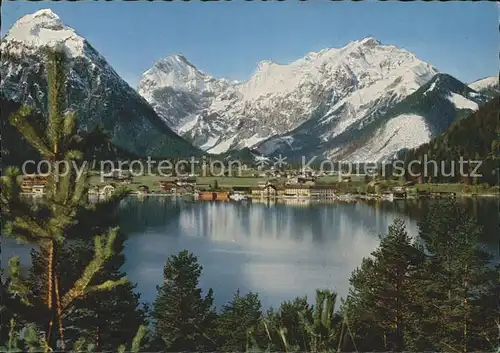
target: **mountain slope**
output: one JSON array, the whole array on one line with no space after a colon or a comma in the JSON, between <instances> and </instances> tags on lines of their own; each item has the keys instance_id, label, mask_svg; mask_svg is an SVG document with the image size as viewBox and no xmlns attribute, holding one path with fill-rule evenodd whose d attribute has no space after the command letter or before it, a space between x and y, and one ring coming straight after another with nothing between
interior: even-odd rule
<instances>
[{"instance_id":1,"label":"mountain slope","mask_svg":"<svg viewBox=\"0 0 500 353\"><path fill-rule=\"evenodd\" d=\"M1 161L4 166L16 166L21 168L23 163L28 160L39 161L41 157L38 151L29 144L21 133L9 123L8 119L11 114L19 110L21 104L8 100L4 98L0 98L0 104L1 108L0 115L0 130L2 133L2 140ZM98 128L88 133L81 131L80 135L83 139L82 143L78 147L84 154L86 160L91 160L97 163L101 161L108 160L114 161L119 160L134 160L139 158L139 157L115 145L110 141L110 137ZM43 124L45 118L38 111L32 115L27 117L35 128L41 132L45 128Z\"/></svg>"},{"instance_id":2,"label":"mountain slope","mask_svg":"<svg viewBox=\"0 0 500 353\"><path fill-rule=\"evenodd\" d=\"M473 181L474 177L469 178L461 175L459 161L461 156L465 161L482 161L477 173L483 176L476 179L475 183L487 183L491 185L498 185L498 172L500 153L500 141L498 137L500 133L500 122L497 115L500 110L500 102L497 98L493 98L486 104L480 107L479 110L464 118L455 122L444 132L427 143L406 152L405 163L407 167L411 160L422 160L425 154L428 160L435 160L440 167L443 160L445 167L434 177L434 170L430 169L427 177L422 181L445 182L464 182L469 183ZM464 164L464 174L472 174L475 164ZM414 174L418 174L418 166L412 170Z\"/></svg>"},{"instance_id":3,"label":"mountain slope","mask_svg":"<svg viewBox=\"0 0 500 353\"><path fill-rule=\"evenodd\" d=\"M399 150L414 148L445 131L453 122L477 110L488 98L472 90L465 84L446 74L437 74L432 80L392 108L383 116L372 124L361 129L359 138L345 148L341 155L343 159L369 161L379 161L393 157Z\"/></svg>"},{"instance_id":4,"label":"mountain slope","mask_svg":"<svg viewBox=\"0 0 500 353\"><path fill-rule=\"evenodd\" d=\"M90 132L100 123L112 137L112 142L136 155L161 157L196 154L200 153L192 145L177 135L163 123L151 106L115 72L102 56L82 37L71 28L63 24L58 16L50 10L41 10L33 14L25 16L18 20L3 39L0 48L2 55L0 64L1 88L2 98L36 107L39 111L46 112L46 100L47 84L45 68L46 57L44 49L49 48L65 51L69 59L68 93L72 109L76 110L79 120L79 127Z\"/></svg>"},{"instance_id":5,"label":"mountain slope","mask_svg":"<svg viewBox=\"0 0 500 353\"><path fill-rule=\"evenodd\" d=\"M377 162L391 157L400 150L417 147L448 128L453 121L478 109L479 105L487 102L487 97L474 91L464 84L451 76L444 74L437 74L430 81L398 103L384 110L374 111L372 121L358 121L352 124L341 133L325 141L314 137L322 121L323 112L318 112L317 119L313 118L290 133L269 140L259 146L258 150L264 154L279 153L291 157L298 151L309 158L313 156L337 160L365 162Z\"/></svg>"},{"instance_id":6,"label":"mountain slope","mask_svg":"<svg viewBox=\"0 0 500 353\"><path fill-rule=\"evenodd\" d=\"M265 154L277 151L276 145L287 144L291 141L267 142L278 136L283 136L305 125L311 128L302 138L321 143L331 140L359 122L368 123L426 83L437 73L436 69L424 62L408 51L389 45L384 45L370 37L350 43L342 48L333 48L311 53L289 64L283 65L267 61L261 62L248 82L237 83L215 78L198 70L182 56L175 56L160 60L142 76L138 90L152 105L168 126L201 148L212 153L222 153L232 149L258 146ZM297 152L303 148L300 143L294 148Z\"/></svg>"},{"instance_id":7,"label":"mountain slope","mask_svg":"<svg viewBox=\"0 0 500 353\"><path fill-rule=\"evenodd\" d=\"M500 84L499 77L497 76L491 76L473 82L473 83L469 84L469 87L481 93L486 94L490 96L496 96L500 95Z\"/></svg>"}]
</instances>

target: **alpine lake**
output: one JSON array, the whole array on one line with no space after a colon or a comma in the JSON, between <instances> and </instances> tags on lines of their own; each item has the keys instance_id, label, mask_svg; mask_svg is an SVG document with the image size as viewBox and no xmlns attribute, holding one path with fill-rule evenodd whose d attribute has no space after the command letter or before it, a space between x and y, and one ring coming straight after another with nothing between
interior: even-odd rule
<instances>
[{"instance_id":1,"label":"alpine lake","mask_svg":"<svg viewBox=\"0 0 500 353\"><path fill-rule=\"evenodd\" d=\"M156 296L156 286L163 282L163 267L168 256L184 249L194 253L204 268L199 284L204 291L213 287L216 307L220 308L238 289L243 293L250 291L259 293L263 307L278 307L281 301L304 295L312 302L316 288L326 288L336 290L342 298L348 294L350 274L377 246L395 217L404 219L409 235L418 235L418 223L431 203L437 201L424 199L385 201L330 202L292 201L271 202L241 201L197 201L187 198L162 197L128 197L119 206L120 229L126 236L124 270L131 281L137 284L136 290L141 294L141 302L153 302ZM483 229L481 245L494 255L494 259L500 259L500 237L498 228L500 221L497 198L478 197L456 199L476 218ZM7 238L2 241L2 265L5 269L9 256L20 255L22 264L30 265L29 247Z\"/></svg>"}]
</instances>

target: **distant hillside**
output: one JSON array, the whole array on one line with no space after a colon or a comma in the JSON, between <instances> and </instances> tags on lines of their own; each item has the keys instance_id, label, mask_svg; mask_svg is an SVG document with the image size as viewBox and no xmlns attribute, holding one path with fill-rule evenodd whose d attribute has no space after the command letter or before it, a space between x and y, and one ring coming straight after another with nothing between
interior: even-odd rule
<instances>
[{"instance_id":1,"label":"distant hillside","mask_svg":"<svg viewBox=\"0 0 500 353\"><path fill-rule=\"evenodd\" d=\"M39 160L39 154L8 121L9 116L19 108L20 104L11 101L2 97L0 101L1 106L0 113L1 147L1 160L2 168L9 166L16 166L20 167L24 161L32 159L33 160ZM43 121L34 115L26 118L33 121L40 130L42 127L38 122Z\"/></svg>"},{"instance_id":2,"label":"distant hillside","mask_svg":"<svg viewBox=\"0 0 500 353\"><path fill-rule=\"evenodd\" d=\"M254 165L258 159L261 155L259 152L246 147L240 150L231 150L222 154L215 156L220 156L225 160L231 162L238 161L245 164L250 165Z\"/></svg>"},{"instance_id":3,"label":"distant hillside","mask_svg":"<svg viewBox=\"0 0 500 353\"><path fill-rule=\"evenodd\" d=\"M494 98L474 113L467 117L453 123L448 130L420 147L408 151L405 158L405 163L407 170L410 160L423 160L425 154L428 160L436 160L441 171L434 176L435 169L429 163L428 176L419 179L423 182L461 182L469 184L487 183L491 185L498 185L498 170L500 159L500 125L499 120L500 102L499 98ZM461 155L464 160L482 161L481 166L477 172L483 175L482 177L464 177L460 175L459 163ZM464 174L470 174L475 167L476 164L464 165ZM418 173L424 169L414 164L411 172ZM441 164L445 165L444 169L440 168Z\"/></svg>"}]
</instances>

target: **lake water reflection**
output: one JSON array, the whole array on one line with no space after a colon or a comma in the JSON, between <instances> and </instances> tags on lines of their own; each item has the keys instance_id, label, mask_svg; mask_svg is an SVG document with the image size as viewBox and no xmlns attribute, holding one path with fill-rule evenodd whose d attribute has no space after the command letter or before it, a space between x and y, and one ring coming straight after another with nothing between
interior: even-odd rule
<instances>
[{"instance_id":1,"label":"lake water reflection","mask_svg":"<svg viewBox=\"0 0 500 353\"><path fill-rule=\"evenodd\" d=\"M292 299L298 295L307 295L313 300L315 288L332 288L343 296L347 294L349 274L360 264L362 258L370 253L379 243L378 235L386 232L389 225L399 214L393 210L360 203L303 204L278 204L223 202L198 202L180 201L157 198L148 198L141 201L130 199L122 208L122 230L129 236L126 247L126 270L130 279L138 282L138 291L142 293L145 300L153 300L156 294L154 287L162 281L163 265L168 255L185 248L197 255L204 268L201 284L203 289L214 288L217 307L231 298L232 293L239 289L244 292L251 290L260 293L264 306L277 305L284 299ZM409 232L416 234L416 222L405 216Z\"/></svg>"},{"instance_id":2,"label":"lake water reflection","mask_svg":"<svg viewBox=\"0 0 500 353\"><path fill-rule=\"evenodd\" d=\"M243 292L254 291L259 293L264 307L278 306L281 301L306 294L312 303L316 288L331 288L344 297L348 291L348 280L351 273L360 263L363 257L369 255L379 244L379 234L385 234L389 226L395 218L403 218L411 235L416 235L418 231L417 222L426 211L429 202L408 201L367 203L303 203L274 204L243 202L199 202L161 197L147 197L142 199L134 198L126 199L120 207L120 228L127 236L125 248L126 261L124 268L129 279L136 283L142 301L153 301L156 295L156 286L162 282L164 263L169 255L187 248L197 256L204 268L200 284L203 289L214 288L217 308L228 300L238 288ZM482 200L462 199L464 206L479 219L485 230L482 242L498 257L499 245L497 200ZM6 260L11 255L20 254L23 263L29 263L29 249L9 241L3 241L2 258ZM2 261L3 268L8 261Z\"/></svg>"}]
</instances>

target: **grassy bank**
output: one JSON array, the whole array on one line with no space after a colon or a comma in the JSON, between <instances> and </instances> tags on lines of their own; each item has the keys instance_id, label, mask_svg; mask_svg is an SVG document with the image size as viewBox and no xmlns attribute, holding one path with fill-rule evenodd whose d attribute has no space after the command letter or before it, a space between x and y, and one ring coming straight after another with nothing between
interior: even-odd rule
<instances>
[{"instance_id":1,"label":"grassy bank","mask_svg":"<svg viewBox=\"0 0 500 353\"><path fill-rule=\"evenodd\" d=\"M376 187L371 186L361 177L353 176L351 182L339 182L338 176L332 175L318 178L316 182L319 184L334 184L339 193L378 193L389 192L393 187L405 185L403 180L384 180L378 181ZM409 187L410 192L453 192L460 196L485 195L499 195L500 193L498 186L492 187L485 184L477 185L469 185L454 183L448 184L419 184ZM196 182L199 187L208 187L217 183L219 188L245 187L255 187L273 178L245 176L239 177L197 177ZM134 177L132 183L125 186L134 191L139 185L147 185L152 192L160 190L159 181L174 181L175 177L164 177L156 175L150 176L140 176ZM93 175L90 181L91 186L96 185L104 185L108 182L101 182L99 175ZM281 178L277 182L284 184L287 179Z\"/></svg>"},{"instance_id":2,"label":"grassy bank","mask_svg":"<svg viewBox=\"0 0 500 353\"><path fill-rule=\"evenodd\" d=\"M492 187L485 184L475 185L469 185L453 183L448 184L416 184L415 187L418 191L429 192L453 192L459 195L465 196L476 195L499 195L499 187L497 186Z\"/></svg>"}]
</instances>

